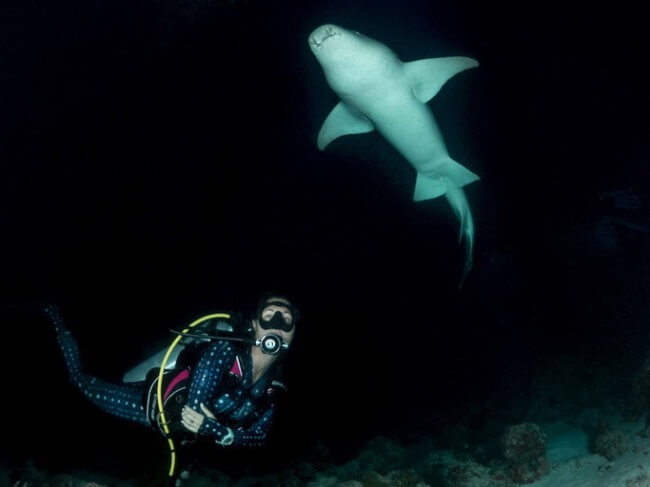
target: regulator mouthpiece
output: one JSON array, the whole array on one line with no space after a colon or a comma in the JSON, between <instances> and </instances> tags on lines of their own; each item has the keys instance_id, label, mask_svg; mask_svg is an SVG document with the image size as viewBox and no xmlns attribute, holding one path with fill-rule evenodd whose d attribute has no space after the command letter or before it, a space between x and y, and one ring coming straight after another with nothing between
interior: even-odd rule
<instances>
[{"instance_id":1,"label":"regulator mouthpiece","mask_svg":"<svg viewBox=\"0 0 650 487\"><path fill-rule=\"evenodd\" d=\"M263 353L271 355L275 355L279 354L282 350L286 350L289 348L289 344L283 343L281 336L274 334L267 334L255 340L255 345L259 347Z\"/></svg>"}]
</instances>

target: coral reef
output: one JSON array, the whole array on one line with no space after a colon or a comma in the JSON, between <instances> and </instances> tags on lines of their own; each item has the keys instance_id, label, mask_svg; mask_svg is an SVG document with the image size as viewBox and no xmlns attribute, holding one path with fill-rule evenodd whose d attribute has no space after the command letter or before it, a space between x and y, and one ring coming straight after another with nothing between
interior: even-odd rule
<instances>
[{"instance_id":1,"label":"coral reef","mask_svg":"<svg viewBox=\"0 0 650 487\"><path fill-rule=\"evenodd\" d=\"M507 481L504 477L500 478L488 467L480 464L475 461L460 459L450 451L435 451L430 453L428 457L425 461L422 469L424 478L429 481L432 485L448 487L508 487Z\"/></svg>"},{"instance_id":2,"label":"coral reef","mask_svg":"<svg viewBox=\"0 0 650 487\"><path fill-rule=\"evenodd\" d=\"M367 443L360 453L358 457L338 467L332 467L322 474L317 475L317 479L307 484L310 487L325 487L334 486L357 487L427 487L428 485L416 472L407 468L409 457L407 449L398 443L383 437L378 436Z\"/></svg>"},{"instance_id":3,"label":"coral reef","mask_svg":"<svg viewBox=\"0 0 650 487\"><path fill-rule=\"evenodd\" d=\"M495 487L498 482L493 479L488 468L476 463L465 462L450 466L446 470L444 480L445 485L449 487Z\"/></svg>"},{"instance_id":4,"label":"coral reef","mask_svg":"<svg viewBox=\"0 0 650 487\"><path fill-rule=\"evenodd\" d=\"M551 465L546 456L546 438L539 427L531 422L509 426L505 431L500 440L503 455L506 465L503 475L517 484L531 484L551 472Z\"/></svg>"},{"instance_id":5,"label":"coral reef","mask_svg":"<svg viewBox=\"0 0 650 487\"><path fill-rule=\"evenodd\" d=\"M604 456L607 460L612 461L621 456L627 450L627 441L623 432L611 428L605 421L601 421L598 435L594 442L594 453Z\"/></svg>"},{"instance_id":6,"label":"coral reef","mask_svg":"<svg viewBox=\"0 0 650 487\"><path fill-rule=\"evenodd\" d=\"M362 477L361 484L365 487L429 487L413 470L392 471L386 475L381 475L375 472L368 473Z\"/></svg>"},{"instance_id":7,"label":"coral reef","mask_svg":"<svg viewBox=\"0 0 650 487\"><path fill-rule=\"evenodd\" d=\"M50 475L38 469L30 460L27 464L14 475L18 479L9 480L10 475L7 472L0 476L0 486L9 485L13 487L108 487L106 486L126 487L126 485L115 480L105 475L100 474L82 473L62 473Z\"/></svg>"},{"instance_id":8,"label":"coral reef","mask_svg":"<svg viewBox=\"0 0 650 487\"><path fill-rule=\"evenodd\" d=\"M545 456L546 448L546 440L545 436L537 425L530 423L524 423L517 425L509 426L502 436L500 441L504 458L509 462L516 465L526 464L542 456Z\"/></svg>"},{"instance_id":9,"label":"coral reef","mask_svg":"<svg viewBox=\"0 0 650 487\"><path fill-rule=\"evenodd\" d=\"M407 450L398 443L380 436L378 436L368 442L360 453L358 457L341 466L336 469L336 476L343 481L356 479L360 479L363 475L369 472L376 472L380 474L384 474L405 468L407 461Z\"/></svg>"},{"instance_id":10,"label":"coral reef","mask_svg":"<svg viewBox=\"0 0 650 487\"><path fill-rule=\"evenodd\" d=\"M405 470L403 471L394 471L384 475L374 472L367 472L358 480L349 480L342 483L336 476L324 477L307 484L307 487L429 487L429 484L425 483L413 470Z\"/></svg>"},{"instance_id":11,"label":"coral reef","mask_svg":"<svg viewBox=\"0 0 650 487\"><path fill-rule=\"evenodd\" d=\"M431 438L423 438L422 442L405 445L390 439L378 437L368 442L355 458L341 465L334 465L323 445L313 458L304 458L302 462L267 474L247 474L243 477L231 478L212 467L197 468L187 482L186 487L253 487L257 486L308 487L513 487L524 484L533 484L537 487L555 487L559 485L579 485L583 487L649 487L650 469L645 467L650 456L650 438L644 435L644 422L628 423L614 417L608 418L609 423L601 420L598 435L592 434L592 454L580 447L581 454L568 457L561 461L554 461L552 469L546 454L552 444L561 449L575 441L569 435L577 436L581 445L586 436L585 431L579 427L554 429L545 424L543 433L541 427L533 423L518 424L505 427L499 438L500 450L481 460L478 454L481 450L481 444L468 443L462 451L439 450ZM0 486L23 487L164 487L167 478L144 477L127 481L96 473L45 473L31 463L22 468L5 471L0 467ZM547 443L545 433L551 438Z\"/></svg>"}]
</instances>

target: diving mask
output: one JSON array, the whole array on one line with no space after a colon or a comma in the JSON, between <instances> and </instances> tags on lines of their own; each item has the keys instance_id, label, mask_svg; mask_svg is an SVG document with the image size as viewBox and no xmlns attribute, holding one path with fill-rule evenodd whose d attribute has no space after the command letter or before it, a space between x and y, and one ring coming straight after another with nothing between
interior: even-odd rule
<instances>
[{"instance_id":1,"label":"diving mask","mask_svg":"<svg viewBox=\"0 0 650 487\"><path fill-rule=\"evenodd\" d=\"M258 312L258 318L261 328L268 330L274 329L289 332L293 330L296 318L293 306L283 301L268 301ZM288 313L277 310L274 311L270 319L264 319L265 311L271 306L282 307L288 309Z\"/></svg>"}]
</instances>

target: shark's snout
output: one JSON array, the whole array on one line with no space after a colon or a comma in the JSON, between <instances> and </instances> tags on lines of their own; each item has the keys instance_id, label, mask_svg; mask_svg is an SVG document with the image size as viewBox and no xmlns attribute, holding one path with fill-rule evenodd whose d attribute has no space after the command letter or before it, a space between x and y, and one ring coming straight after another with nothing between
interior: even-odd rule
<instances>
[{"instance_id":1,"label":"shark's snout","mask_svg":"<svg viewBox=\"0 0 650 487\"><path fill-rule=\"evenodd\" d=\"M337 27L330 24L326 24L315 29L309 37L309 44L312 49L318 48L327 40L333 37L340 36L342 31Z\"/></svg>"}]
</instances>

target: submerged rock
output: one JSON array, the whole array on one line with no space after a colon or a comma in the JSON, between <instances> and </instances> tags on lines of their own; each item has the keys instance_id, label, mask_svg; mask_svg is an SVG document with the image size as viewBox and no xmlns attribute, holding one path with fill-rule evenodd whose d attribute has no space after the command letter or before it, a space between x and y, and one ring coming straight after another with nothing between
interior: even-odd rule
<instances>
[{"instance_id":1,"label":"submerged rock","mask_svg":"<svg viewBox=\"0 0 650 487\"><path fill-rule=\"evenodd\" d=\"M594 452L605 457L608 461L613 461L622 455L627 449L627 441L623 432L616 430L610 428L608 424L603 421L599 427L599 432L594 443Z\"/></svg>"},{"instance_id":2,"label":"submerged rock","mask_svg":"<svg viewBox=\"0 0 650 487\"><path fill-rule=\"evenodd\" d=\"M369 472L363 475L360 479L350 480L342 482L336 477L326 477L308 483L306 487L431 487L426 483L412 470L405 470L403 471L394 471L384 475L374 472Z\"/></svg>"},{"instance_id":3,"label":"submerged rock","mask_svg":"<svg viewBox=\"0 0 650 487\"><path fill-rule=\"evenodd\" d=\"M446 486L451 487L495 487L500 484L493 479L488 468L479 464L471 462L459 464L448 467L444 478Z\"/></svg>"},{"instance_id":4,"label":"submerged rock","mask_svg":"<svg viewBox=\"0 0 650 487\"><path fill-rule=\"evenodd\" d=\"M403 471L393 471L386 475L382 475L375 472L367 473L361 480L362 487L429 487L413 470L405 470Z\"/></svg>"},{"instance_id":5,"label":"submerged rock","mask_svg":"<svg viewBox=\"0 0 650 487\"><path fill-rule=\"evenodd\" d=\"M546 438L539 427L531 422L517 425L509 426L501 437L500 442L506 465L503 475L508 479L517 484L529 484L539 480L551 471L551 464L546 456Z\"/></svg>"}]
</instances>

